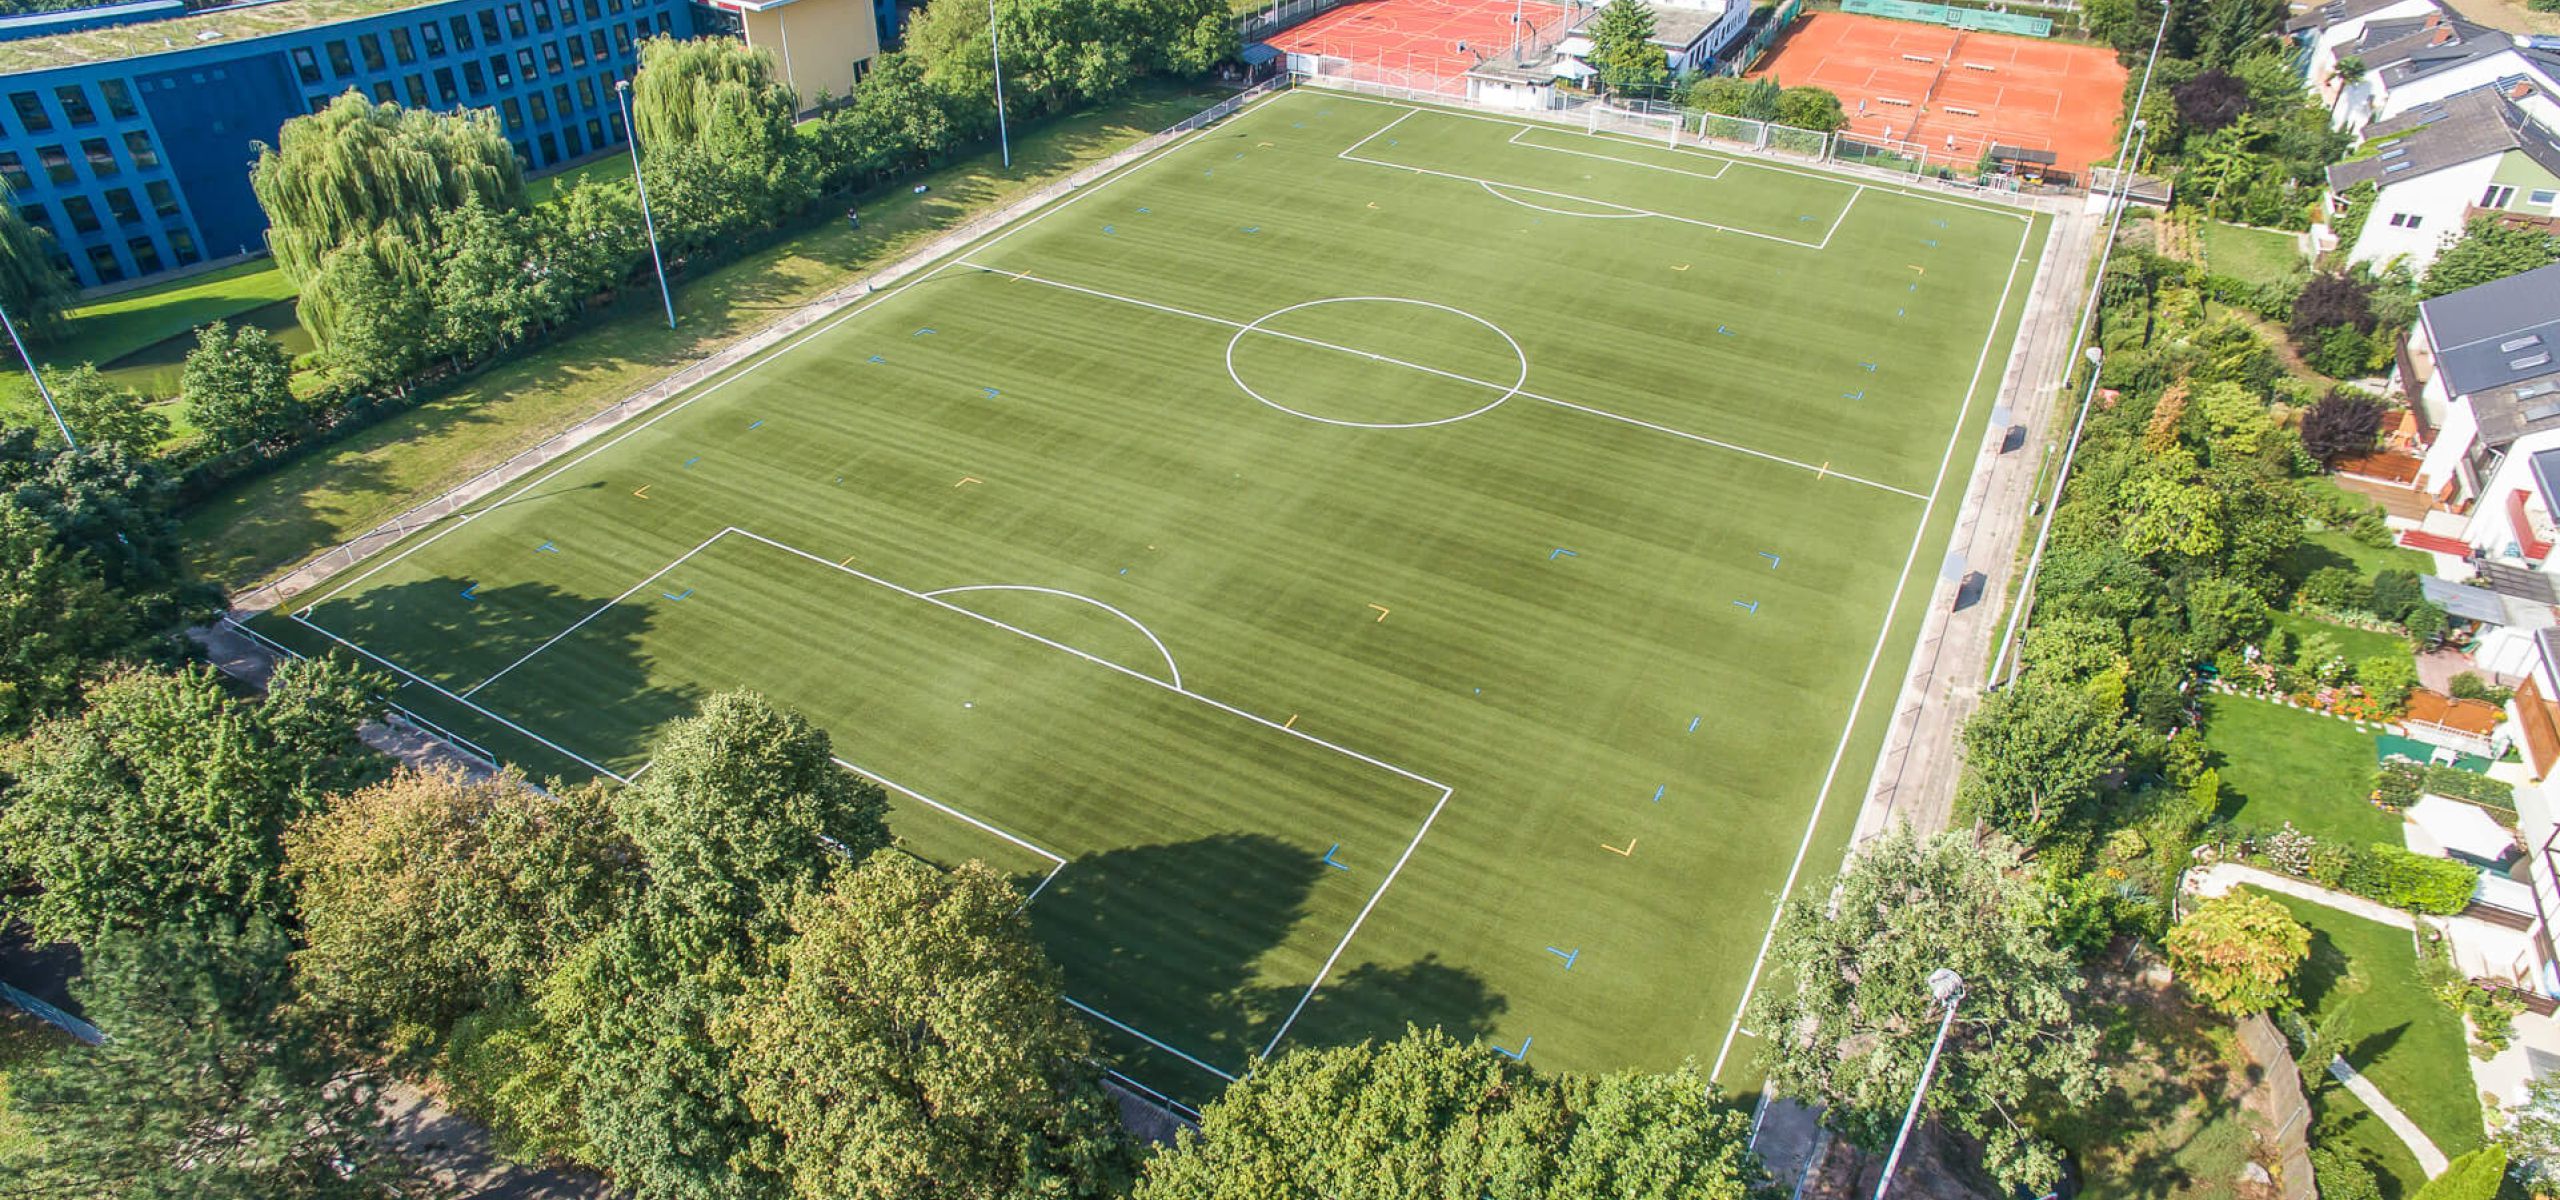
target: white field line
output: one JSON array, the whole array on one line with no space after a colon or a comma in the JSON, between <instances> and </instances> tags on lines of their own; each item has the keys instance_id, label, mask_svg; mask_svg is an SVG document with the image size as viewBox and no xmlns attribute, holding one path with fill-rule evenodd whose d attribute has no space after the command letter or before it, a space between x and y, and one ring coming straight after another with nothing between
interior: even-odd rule
<instances>
[{"instance_id":1,"label":"white field line","mask_svg":"<svg viewBox=\"0 0 2560 1200\"><path fill-rule=\"evenodd\" d=\"M1451 796L1451 791L1444 786L1441 796L1402 853L1366 902L1302 995L1261 1052L1260 1057L1269 1057L1330 974L1360 928L1417 849Z\"/></svg>"},{"instance_id":2,"label":"white field line","mask_svg":"<svg viewBox=\"0 0 2560 1200\"><path fill-rule=\"evenodd\" d=\"M516 723L469 701L445 688L358 644L316 624L300 613L289 614L291 619L338 644L444 696L449 699L602 775L627 784L628 779L567 749Z\"/></svg>"},{"instance_id":3,"label":"white field line","mask_svg":"<svg viewBox=\"0 0 2560 1200\"><path fill-rule=\"evenodd\" d=\"M1345 161L1479 185L1488 189L1497 187L1581 203L1623 209L1632 215L1645 216L1817 251L1823 249L1822 245L1699 219L1666 213L1523 184L1357 156L1349 149L1336 156ZM1567 214L1587 217L1594 214Z\"/></svg>"},{"instance_id":4,"label":"white field line","mask_svg":"<svg viewBox=\"0 0 2560 1200\"><path fill-rule=\"evenodd\" d=\"M831 756L836 765L850 772L872 780L893 791L924 804L993 836L1049 861L1053 864L1052 876L1056 867L1063 867L1068 861L1065 857L904 785L883 775L841 757Z\"/></svg>"},{"instance_id":5,"label":"white field line","mask_svg":"<svg viewBox=\"0 0 2560 1200\"><path fill-rule=\"evenodd\" d=\"M1156 1102L1175 1110L1186 1117L1196 1130L1201 1116L1199 1110L1167 1095L1114 1068L1104 1068L1104 1074L1123 1085L1142 1093Z\"/></svg>"},{"instance_id":6,"label":"white field line","mask_svg":"<svg viewBox=\"0 0 2560 1200\"><path fill-rule=\"evenodd\" d=\"M1842 224L1859 197L1867 190L1865 185L1861 184L1856 186L1822 239L1820 246L1825 249Z\"/></svg>"},{"instance_id":7,"label":"white field line","mask_svg":"<svg viewBox=\"0 0 2560 1200\"><path fill-rule=\"evenodd\" d=\"M1509 185L1499 185L1479 180L1478 186L1495 198L1536 211L1567 217L1589 219L1645 219L1657 215L1641 210L1630 210L1613 213L1594 213L1574 212L1537 204L1504 194L1501 188ZM1595 204L1601 204L1611 207L1624 207L1601 201L1586 201Z\"/></svg>"},{"instance_id":8,"label":"white field line","mask_svg":"<svg viewBox=\"0 0 2560 1200\"><path fill-rule=\"evenodd\" d=\"M1237 1081L1237 1076L1150 1036L1070 996L1061 996L1065 1003L1108 1025L1231 1083Z\"/></svg>"},{"instance_id":9,"label":"white field line","mask_svg":"<svg viewBox=\"0 0 2560 1200\"><path fill-rule=\"evenodd\" d=\"M1509 140L1510 144L1525 148L1586 157L1635 167L1708 180L1720 179L1732 162L1722 158L1711 158L1718 168L1713 172L1693 171L1627 158L1521 140L1524 136L1544 130L1536 126L1522 126ZM1594 137L1598 135L1555 129L1551 132L1573 136Z\"/></svg>"},{"instance_id":10,"label":"white field line","mask_svg":"<svg viewBox=\"0 0 2560 1200\"><path fill-rule=\"evenodd\" d=\"M1034 593L1069 599L1101 609L1134 628L1150 641L1164 658L1173 685L1180 687L1182 683L1177 662L1168 647L1144 624L1123 610L1094 598L1070 591L1030 585L1000 584L950 586L921 594L927 598L937 598L948 595L989 591Z\"/></svg>"},{"instance_id":11,"label":"white field line","mask_svg":"<svg viewBox=\"0 0 2560 1200\"><path fill-rule=\"evenodd\" d=\"M416 544L304 603L304 612L392 566L484 512L489 511L574 468L725 387L804 346L885 301L936 278L965 255L983 251L1114 184L1142 172L1143 168L1199 139L1210 126L1204 126L1174 138L1104 178L1071 193L1027 217L957 251L951 259L932 269L920 271L900 284L849 306L833 319L814 324L724 376L694 390L598 444L489 497L482 506L446 524Z\"/></svg>"},{"instance_id":12,"label":"white field line","mask_svg":"<svg viewBox=\"0 0 2560 1200\"><path fill-rule=\"evenodd\" d=\"M2025 251L2034 227L2030 221L2024 230L2001 296L1990 321L1962 406L1950 432L1941 462L1856 692L1784 882L1776 897L1772 914L1733 1017L1710 1072L1710 1081L1720 1076L1762 972L1789 899L1797 885L1829 795L1837 779L1894 627L1899 607L1927 535L1937 499L1943 492L1963 434L1975 407L1982 377L2006 317L2007 305L2021 272L2030 263Z\"/></svg>"},{"instance_id":13,"label":"white field line","mask_svg":"<svg viewBox=\"0 0 2560 1200\"><path fill-rule=\"evenodd\" d=\"M675 569L717 541L723 534L715 533L617 596L555 634L530 651L461 693L461 698L468 698L577 631L585 625Z\"/></svg>"},{"instance_id":14,"label":"white field line","mask_svg":"<svg viewBox=\"0 0 2560 1200\"><path fill-rule=\"evenodd\" d=\"M1512 391L1509 386L1299 335L1177 307L1030 274L983 266L966 260L959 265L1097 298L1353 355L1497 391ZM1515 394L1521 398L1630 425L1804 471L1925 501L1922 493L1788 457L1521 389Z\"/></svg>"},{"instance_id":15,"label":"white field line","mask_svg":"<svg viewBox=\"0 0 2560 1200\"><path fill-rule=\"evenodd\" d=\"M1846 176L1725 153L1702 147L1683 147L1683 151L1731 162L1744 168L1801 177L1841 186L1862 186L1900 196L2026 220L2031 219L2033 212L2016 207L1879 183L1865 183ZM1327 89L1326 94L1332 98L1401 110L1408 115L1423 112L1520 128L1549 130L1607 139L1622 139L1638 145L1652 145L1651 141L1612 131L1589 133L1560 125L1530 122L1455 108L1427 106Z\"/></svg>"}]
</instances>

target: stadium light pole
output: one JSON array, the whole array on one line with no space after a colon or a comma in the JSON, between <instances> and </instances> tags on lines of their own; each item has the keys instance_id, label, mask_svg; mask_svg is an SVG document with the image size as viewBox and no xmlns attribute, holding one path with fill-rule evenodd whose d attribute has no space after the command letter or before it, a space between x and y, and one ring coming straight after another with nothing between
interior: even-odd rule
<instances>
[{"instance_id":1,"label":"stadium light pole","mask_svg":"<svg viewBox=\"0 0 2560 1200\"><path fill-rule=\"evenodd\" d=\"M1009 133L1007 127L1002 84L1000 40L997 28L997 13L995 0L989 0L990 46L994 84L995 108L999 124L1000 149L1004 168L1010 169Z\"/></svg>"},{"instance_id":2,"label":"stadium light pole","mask_svg":"<svg viewBox=\"0 0 2560 1200\"><path fill-rule=\"evenodd\" d=\"M1914 1125L1960 1003L1966 993L1965 983L1956 971L1942 967L1931 972L1928 981L1933 1001L1944 1008L1944 1015L1926 1060L1923 1071L1874 1193L1874 1200L1884 1200L1908 1137Z\"/></svg>"},{"instance_id":3,"label":"stadium light pole","mask_svg":"<svg viewBox=\"0 0 2560 1200\"><path fill-rule=\"evenodd\" d=\"M0 307L0 328L5 328L10 341L68 447L76 450L78 446L76 439L61 414L32 356L25 346L4 307Z\"/></svg>"},{"instance_id":4,"label":"stadium light pole","mask_svg":"<svg viewBox=\"0 0 2560 1200\"><path fill-rule=\"evenodd\" d=\"M625 120L629 148L634 168L634 179L657 278L661 291L668 328L673 331L678 325L647 194L638 143L637 126L632 114L630 80L616 80L615 87Z\"/></svg>"},{"instance_id":5,"label":"stadium light pole","mask_svg":"<svg viewBox=\"0 0 2560 1200\"><path fill-rule=\"evenodd\" d=\"M2023 617L2033 602L2035 578L2042 550L2049 537L2055 512L2086 423L2094 395L2100 351L2088 342L2130 187L2129 155L2147 129L2147 122L2137 115L2130 124L2114 168L2114 180L2108 196L2108 219L2102 242L2102 249L2074 337L2074 344L2086 346L2093 373L2064 452L2063 462L2042 518L2036 546L2023 578L1998 650L1990 664L1984 687L1995 690L2005 684L2009 653ZM2171 13L2170 4L2165 0L2132 111L2138 115L2150 89Z\"/></svg>"}]
</instances>

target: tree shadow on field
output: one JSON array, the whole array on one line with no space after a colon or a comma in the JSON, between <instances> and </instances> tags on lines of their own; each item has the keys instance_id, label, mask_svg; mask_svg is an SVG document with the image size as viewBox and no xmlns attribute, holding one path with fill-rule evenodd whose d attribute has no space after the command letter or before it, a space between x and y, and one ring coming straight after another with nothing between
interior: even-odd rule
<instances>
[{"instance_id":1,"label":"tree shadow on field","mask_svg":"<svg viewBox=\"0 0 2560 1200\"><path fill-rule=\"evenodd\" d=\"M589 773L569 753L604 765L644 749L661 725L692 712L705 692L694 685L653 679L646 645L653 617L646 606L572 593L536 581L486 589L450 576L371 589L324 603L310 617L317 625L455 694L470 693L467 704L401 676L392 700L479 742L481 747L539 777L557 773L580 779ZM503 670L508 673L474 694L471 689Z\"/></svg>"},{"instance_id":2,"label":"tree shadow on field","mask_svg":"<svg viewBox=\"0 0 2560 1200\"><path fill-rule=\"evenodd\" d=\"M1435 953L1393 968L1368 962L1331 976L1308 1002L1278 1050L1328 1048L1401 1036L1407 1027L1442 1030L1460 1042L1477 1042L1492 1035L1494 1019L1508 1009L1507 999L1492 991L1475 971L1442 962ZM1292 988L1271 990L1272 1020L1285 1020L1303 991Z\"/></svg>"}]
</instances>

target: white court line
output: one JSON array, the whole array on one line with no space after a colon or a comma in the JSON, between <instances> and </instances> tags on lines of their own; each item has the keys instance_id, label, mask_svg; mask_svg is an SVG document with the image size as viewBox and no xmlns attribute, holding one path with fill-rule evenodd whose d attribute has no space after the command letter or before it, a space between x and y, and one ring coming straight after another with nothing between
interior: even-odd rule
<instances>
[{"instance_id":1,"label":"white court line","mask_svg":"<svg viewBox=\"0 0 2560 1200\"><path fill-rule=\"evenodd\" d=\"M1599 200L1580 195L1511 182L1357 156L1349 149L1336 156L1345 161L1484 186L1493 186L1582 203L1625 209L1631 214L1655 218L1816 251L1824 249L1824 245L1672 214ZM1580 216L1592 214L1568 214Z\"/></svg>"},{"instance_id":2,"label":"white court line","mask_svg":"<svg viewBox=\"0 0 2560 1200\"><path fill-rule=\"evenodd\" d=\"M1192 1065L1232 1083L1237 1080L1237 1076L1179 1049L1158 1040L1070 996L1061 995L1064 1002L1080 1011L1152 1046L1175 1056Z\"/></svg>"},{"instance_id":3,"label":"white court line","mask_svg":"<svg viewBox=\"0 0 2560 1200\"><path fill-rule=\"evenodd\" d=\"M1312 999L1360 928L1417 849L1449 799L1451 794L1445 787L1442 795L1381 883L1361 909L1333 951L1327 958L1318 973L1259 1055L1267 1060Z\"/></svg>"},{"instance_id":4,"label":"white court line","mask_svg":"<svg viewBox=\"0 0 2560 1200\"><path fill-rule=\"evenodd\" d=\"M1178 665L1169 648L1146 625L1122 610L1092 597L1065 590L1028 585L989 584L950 587L922 593L926 598L937 598L947 595L985 591L1022 592L1049 595L1077 601L1103 610L1136 629L1154 645L1164 659L1170 674L1170 681L1178 688L1182 683Z\"/></svg>"},{"instance_id":5,"label":"white court line","mask_svg":"<svg viewBox=\"0 0 2560 1200\"><path fill-rule=\"evenodd\" d=\"M1097 298L1354 355L1497 391L1512 391L1509 386L1320 340L1186 309L1021 272L1002 270L965 260L959 265ZM1928 499L1922 493L1735 443L1520 389L1517 397L1642 428L1804 471L1917 499Z\"/></svg>"},{"instance_id":6,"label":"white court line","mask_svg":"<svg viewBox=\"0 0 2560 1200\"><path fill-rule=\"evenodd\" d=\"M511 730L543 745L600 774L627 784L628 779L462 697L390 660L312 622L301 613L293 613L289 618L340 645L442 695Z\"/></svg>"},{"instance_id":7,"label":"white court line","mask_svg":"<svg viewBox=\"0 0 2560 1200\"><path fill-rule=\"evenodd\" d=\"M2025 253L2034 228L2031 221L2025 229L1978 358L1915 534L1889 600L1885 616L1845 720L1843 730L1830 761L1785 880L1777 894L1774 909L1728 1031L1724 1037L1709 1076L1711 1082L1721 1074L1755 990L1775 936L1819 827L1821 815L1857 729L1858 716L1871 690L1887 644L1894 632L1896 615L1927 536L1936 501L1943 490L1966 425L1975 406L1983 374L2006 317L2007 304L2022 271L2030 261Z\"/></svg>"},{"instance_id":8,"label":"white court line","mask_svg":"<svg viewBox=\"0 0 2560 1200\"><path fill-rule=\"evenodd\" d=\"M1537 204L1504 194L1500 189L1508 185L1498 185L1490 182L1478 181L1480 187L1487 193L1507 202L1537 211L1567 217L1593 219L1644 219L1657 215L1641 210L1630 210L1613 213L1580 213ZM1585 201L1610 207L1624 207L1601 201Z\"/></svg>"},{"instance_id":9,"label":"white court line","mask_svg":"<svg viewBox=\"0 0 2560 1200\"><path fill-rule=\"evenodd\" d=\"M831 760L842 769L875 782L887 789L921 803L990 835L1028 851L1051 862L1051 868L1017 907L1017 912L1028 907L1068 863L1066 858L992 824L840 757L831 755Z\"/></svg>"},{"instance_id":10,"label":"white court line","mask_svg":"<svg viewBox=\"0 0 2560 1200\"><path fill-rule=\"evenodd\" d=\"M466 699L577 631L585 625L676 568L717 541L723 534L715 533L617 596L552 636L530 651L461 693L459 698Z\"/></svg>"},{"instance_id":11,"label":"white court line","mask_svg":"<svg viewBox=\"0 0 2560 1200\"><path fill-rule=\"evenodd\" d=\"M1718 165L1714 173L1693 171L1604 154L1541 144L1537 142L1520 140L1526 135L1542 131L1541 127L1524 125L1509 139L1509 143L1519 147L1580 156L1705 180L1719 180L1731 164L1730 160L1709 156ZM1598 138L1600 134L1584 133L1557 128L1550 131L1565 135Z\"/></svg>"}]
</instances>

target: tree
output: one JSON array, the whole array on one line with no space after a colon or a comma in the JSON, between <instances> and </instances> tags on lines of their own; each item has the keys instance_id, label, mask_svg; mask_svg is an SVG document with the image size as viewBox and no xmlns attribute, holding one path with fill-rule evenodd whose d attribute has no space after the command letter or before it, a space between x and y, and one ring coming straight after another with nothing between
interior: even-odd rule
<instances>
[{"instance_id":1,"label":"tree","mask_svg":"<svg viewBox=\"0 0 2560 1200\"><path fill-rule=\"evenodd\" d=\"M2307 355L2316 349L2322 334L2339 327L2349 327L2360 333L2371 333L2377 325L2371 305L2372 284L2341 273L2320 273L2312 276L2294 300L2287 323L2288 338Z\"/></svg>"},{"instance_id":2,"label":"tree","mask_svg":"<svg viewBox=\"0 0 2560 1200\"><path fill-rule=\"evenodd\" d=\"M255 326L233 327L219 320L198 330L197 347L187 354L181 378L181 391L193 423L222 448L229 449L288 440L306 417L305 407L291 389L291 360L280 343Z\"/></svg>"},{"instance_id":3,"label":"tree","mask_svg":"<svg viewBox=\"0 0 2560 1200\"><path fill-rule=\"evenodd\" d=\"M2341 388L2331 391L2303 413L2299 432L2306 451L2323 463L2371 452L2385 409L2380 401L2363 393Z\"/></svg>"},{"instance_id":4,"label":"tree","mask_svg":"<svg viewBox=\"0 0 2560 1200\"><path fill-rule=\"evenodd\" d=\"M2031 845L2040 840L2076 806L2094 796L2099 780L2118 763L2124 740L2120 715L2099 705L2083 691L2029 678L1989 695L1966 723L1963 735L1964 778L1958 793L1967 811L2003 833Z\"/></svg>"},{"instance_id":5,"label":"tree","mask_svg":"<svg viewBox=\"0 0 2560 1200\"><path fill-rule=\"evenodd\" d=\"M179 542L173 510L174 481L147 458L117 445L84 442L78 450L66 450L28 428L0 429L0 491L50 526L65 548L88 555L111 588L140 602L171 591L179 575Z\"/></svg>"},{"instance_id":6,"label":"tree","mask_svg":"<svg viewBox=\"0 0 2560 1200\"><path fill-rule=\"evenodd\" d=\"M2498 1195L2509 1164L2509 1151L2503 1146L2493 1145L2454 1158L2444 1172L2426 1182L2416 1193L2412 1200L2491 1200Z\"/></svg>"},{"instance_id":7,"label":"tree","mask_svg":"<svg viewBox=\"0 0 2560 1200\"><path fill-rule=\"evenodd\" d=\"M360 387L399 387L440 349L433 310L434 284L418 246L400 235L386 232L327 251L298 304L298 311L320 339L328 363L342 380Z\"/></svg>"},{"instance_id":8,"label":"tree","mask_svg":"<svg viewBox=\"0 0 2560 1200\"><path fill-rule=\"evenodd\" d=\"M69 370L50 373L48 383L56 409L79 443L118 447L135 456L151 456L169 436L169 423L139 394L110 382L92 366L83 364ZM60 446L58 431L48 419L35 427L48 445Z\"/></svg>"},{"instance_id":9,"label":"tree","mask_svg":"<svg viewBox=\"0 0 2560 1200\"><path fill-rule=\"evenodd\" d=\"M536 225L521 213L494 209L475 195L442 221L434 249L432 308L437 346L445 353L466 360L479 360L562 318L568 310L557 280L538 267Z\"/></svg>"},{"instance_id":10,"label":"tree","mask_svg":"<svg viewBox=\"0 0 2560 1200\"><path fill-rule=\"evenodd\" d=\"M1779 124L1819 132L1831 132L1847 124L1847 117L1839 96L1827 90L1811 86L1785 88L1777 102L1776 120Z\"/></svg>"},{"instance_id":11,"label":"tree","mask_svg":"<svg viewBox=\"0 0 2560 1200\"><path fill-rule=\"evenodd\" d=\"M1746 1024L1764 1032L1768 1080L1777 1093L1827 1105L1829 1124L1862 1148L1879 1152L1892 1140L1943 1015L1934 1004L1928 976L1940 968L1958 972L1967 988L1924 1105L1942 1121L1984 1142L1987 1168L2006 1190L2046 1191L2061 1178L2060 1151L2039 1132L2038 1113L2053 1119L2099 1097L2104 1075L2096 1030L2076 1012L2080 979L2068 954L2051 940L2040 886L2020 868L2019 854L2004 838L1980 846L1959 833L1921 839L1901 825L1863 847L1824 904L1821 888L1787 906L1763 978L1778 981L1753 996Z\"/></svg>"},{"instance_id":12,"label":"tree","mask_svg":"<svg viewBox=\"0 0 2560 1200\"><path fill-rule=\"evenodd\" d=\"M2425 273L2420 290L2425 298L2434 298L2560 262L2560 237L2538 228L2508 225L2486 214L2471 221L2458 239L2441 251Z\"/></svg>"},{"instance_id":13,"label":"tree","mask_svg":"<svg viewBox=\"0 0 2560 1200\"><path fill-rule=\"evenodd\" d=\"M6 183L0 183L0 309L6 310L22 338L30 342L46 342L59 334L63 325L62 314L75 289L54 261L55 253L50 235L25 223ZM14 348L0 344L0 365L16 363Z\"/></svg>"},{"instance_id":14,"label":"tree","mask_svg":"<svg viewBox=\"0 0 2560 1200\"><path fill-rule=\"evenodd\" d=\"M2292 975L2309 954L2311 935L2282 905L2254 891L2240 889L2200 905L2169 930L2165 945L2171 964L2191 994L2216 1011L2234 1017L2283 1007L2290 1002Z\"/></svg>"},{"instance_id":15,"label":"tree","mask_svg":"<svg viewBox=\"0 0 2560 1200\"><path fill-rule=\"evenodd\" d=\"M1598 80L1610 93L1648 95L1658 92L1670 79L1667 52L1651 43L1656 31L1654 12L1647 0L1608 0L1587 30L1593 46L1588 58L1598 73Z\"/></svg>"},{"instance_id":16,"label":"tree","mask_svg":"<svg viewBox=\"0 0 2560 1200\"><path fill-rule=\"evenodd\" d=\"M638 857L615 824L605 791L593 786L543 793L512 772L476 781L450 768L408 772L336 799L327 809L296 821L285 838L286 866L303 922L305 948L295 956L303 991L312 1003L399 1048L438 1038L473 1010L519 1001L577 944L599 932L622 901Z\"/></svg>"},{"instance_id":17,"label":"tree","mask_svg":"<svg viewBox=\"0 0 2560 1200\"><path fill-rule=\"evenodd\" d=\"M251 173L251 185L270 222L268 241L279 267L299 289L308 290L330 252L388 231L417 246L433 245L443 218L474 196L493 209L520 211L526 206L521 167L493 108L441 113L372 101L352 88L319 111L284 122L275 147L260 146ZM403 278L407 286L421 285L424 275ZM327 331L315 325L314 334L327 341Z\"/></svg>"},{"instance_id":18,"label":"tree","mask_svg":"<svg viewBox=\"0 0 2560 1200\"><path fill-rule=\"evenodd\" d=\"M254 703L233 699L210 668L119 675L91 689L84 713L42 724L18 754L16 787L0 803L0 877L35 884L38 890L17 912L41 939L92 943L108 932L287 915L292 901L280 871L285 826L322 806L327 796L365 781L381 760L356 737L357 726L380 709L372 697L385 683L332 660L295 661L278 667L268 695Z\"/></svg>"},{"instance_id":19,"label":"tree","mask_svg":"<svg viewBox=\"0 0 2560 1200\"><path fill-rule=\"evenodd\" d=\"M2529 1081L2525 1101L2506 1109L2506 1122L2496 1135L2497 1144L2508 1152L2510 1172L2523 1184L2546 1194L2560 1187L2560 1074L2545 1074Z\"/></svg>"},{"instance_id":20,"label":"tree","mask_svg":"<svg viewBox=\"0 0 2560 1200\"><path fill-rule=\"evenodd\" d=\"M134 610L110 591L86 555L62 546L51 528L7 495L0 493L0 733L15 733L40 717L67 707L78 695L81 682L96 665L135 646L139 633Z\"/></svg>"},{"instance_id":21,"label":"tree","mask_svg":"<svg viewBox=\"0 0 2560 1200\"><path fill-rule=\"evenodd\" d=\"M1149 1161L1136 1200L1254 1200L1277 1195L1359 1196L1382 1200L1477 1197L1743 1200L1762 1176L1745 1116L1714 1104L1714 1090L1692 1064L1665 1075L1624 1074L1595 1079L1534 1074L1482 1047L1464 1045L1435 1029L1410 1031L1399 1041L1285 1053L1228 1088L1203 1114L1201 1129Z\"/></svg>"},{"instance_id":22,"label":"tree","mask_svg":"<svg viewBox=\"0 0 2560 1200\"><path fill-rule=\"evenodd\" d=\"M590 298L617 288L630 274L645 251L640 217L630 191L581 177L534 211L541 260L556 279L562 305L571 312Z\"/></svg>"},{"instance_id":23,"label":"tree","mask_svg":"<svg viewBox=\"0 0 2560 1200\"><path fill-rule=\"evenodd\" d=\"M835 764L828 736L798 714L783 712L753 693L726 693L708 699L695 717L675 723L659 737L650 772L618 798L620 822L647 862L649 885L639 902L656 941L677 955L676 967L689 971L718 959L753 961L760 948L779 940L789 912L801 897L824 890L830 878L888 843L885 791Z\"/></svg>"},{"instance_id":24,"label":"tree","mask_svg":"<svg viewBox=\"0 0 2560 1200\"><path fill-rule=\"evenodd\" d=\"M1120 1196L1132 1165L1111 1100L1103 1093L1088 1034L1060 1001L1062 980L1036 945L1019 895L998 872L973 861L948 874L898 856L876 855L797 908L780 973L754 983L724 1035L737 1042L747 1109L780 1134L781 1154L771 1165L806 1200L837 1198L1081 1196Z\"/></svg>"},{"instance_id":25,"label":"tree","mask_svg":"<svg viewBox=\"0 0 2560 1200\"><path fill-rule=\"evenodd\" d=\"M661 37L644 42L633 86L632 110L661 232L680 251L702 248L767 225L806 206L814 196L815 165L794 124L800 101L779 77L772 54L739 41L719 38L680 40Z\"/></svg>"},{"instance_id":26,"label":"tree","mask_svg":"<svg viewBox=\"0 0 2560 1200\"><path fill-rule=\"evenodd\" d=\"M2169 88L2180 124L2197 132L2211 133L2227 127L2251 109L2251 95L2245 82L2220 68L2212 68Z\"/></svg>"},{"instance_id":27,"label":"tree","mask_svg":"<svg viewBox=\"0 0 2560 1200\"><path fill-rule=\"evenodd\" d=\"M326 1056L325 1041L293 1022L285 937L275 926L259 920L246 926L114 933L92 944L75 990L89 1019L109 1035L103 1045L66 1047L11 1076L9 1101L41 1147L31 1162L15 1164L20 1193L74 1200L177 1200L182 1197L259 1197L263 1200L389 1200L440 1194L440 1190L410 1178L392 1150L371 1077Z\"/></svg>"}]
</instances>

